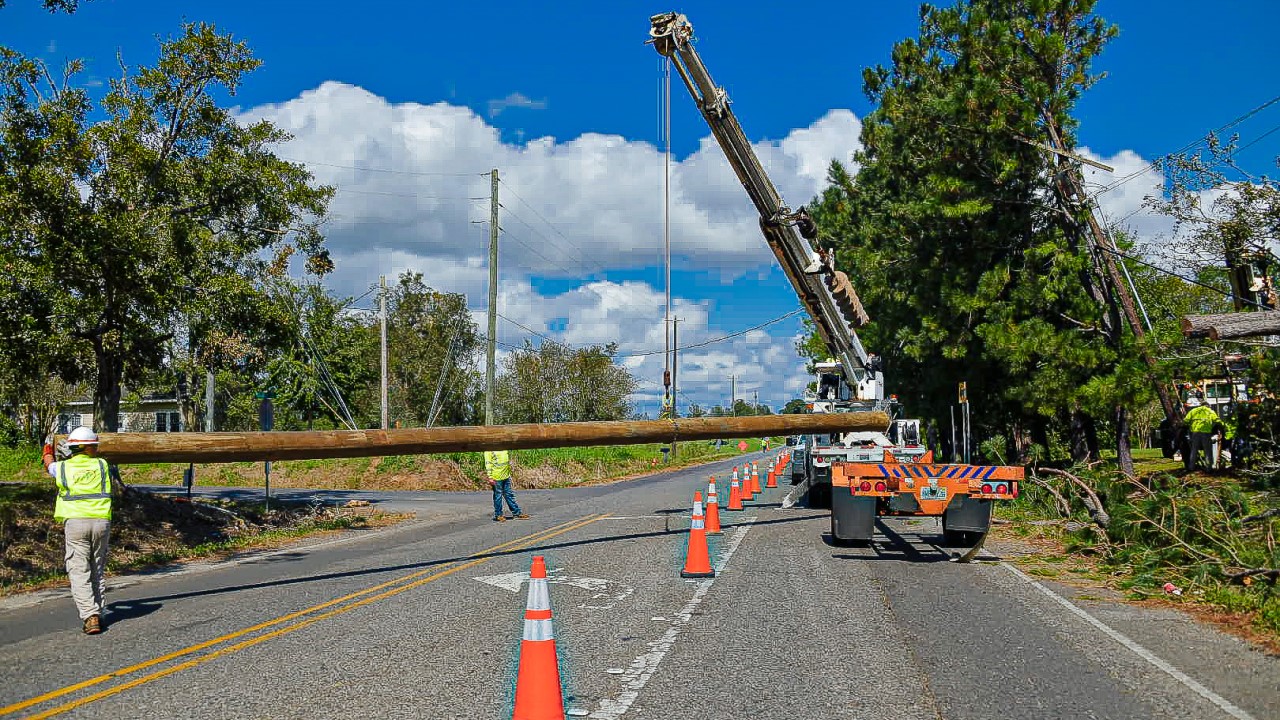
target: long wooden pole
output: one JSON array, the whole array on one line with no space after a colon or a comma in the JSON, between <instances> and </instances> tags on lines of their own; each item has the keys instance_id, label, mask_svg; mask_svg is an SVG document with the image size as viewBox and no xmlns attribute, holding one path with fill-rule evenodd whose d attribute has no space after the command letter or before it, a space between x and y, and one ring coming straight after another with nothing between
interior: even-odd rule
<instances>
[{"instance_id":1,"label":"long wooden pole","mask_svg":"<svg viewBox=\"0 0 1280 720\"><path fill-rule=\"evenodd\" d=\"M890 419L882 412L689 418L651 421L622 421L342 431L211 433L105 433L100 436L99 454L117 464L267 461L467 452L495 449L519 449L634 444L688 440L886 430Z\"/></svg>"}]
</instances>

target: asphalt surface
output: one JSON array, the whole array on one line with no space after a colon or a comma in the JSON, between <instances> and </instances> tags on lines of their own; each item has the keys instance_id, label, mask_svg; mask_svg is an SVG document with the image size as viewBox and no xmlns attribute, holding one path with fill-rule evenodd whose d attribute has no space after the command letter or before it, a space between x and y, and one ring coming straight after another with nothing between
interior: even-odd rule
<instances>
[{"instance_id":1,"label":"asphalt surface","mask_svg":"<svg viewBox=\"0 0 1280 720\"><path fill-rule=\"evenodd\" d=\"M1280 718L1280 661L1174 611L1138 608L1033 580L1000 561L998 547L969 564L947 562L934 521L891 521L867 549L830 546L827 514L802 507L781 508L785 487L771 491L741 513L724 513L725 533L710 543L717 578L681 580L691 497L711 471L723 477L728 462L612 485L518 494L531 519L492 523L487 493L387 495L376 502L421 512L417 521L226 563L112 581L107 632L83 637L66 593L50 593L0 602L0 718L41 716L140 718L510 718L527 586L520 584L534 554L546 556L561 672L571 718Z\"/></svg>"}]
</instances>

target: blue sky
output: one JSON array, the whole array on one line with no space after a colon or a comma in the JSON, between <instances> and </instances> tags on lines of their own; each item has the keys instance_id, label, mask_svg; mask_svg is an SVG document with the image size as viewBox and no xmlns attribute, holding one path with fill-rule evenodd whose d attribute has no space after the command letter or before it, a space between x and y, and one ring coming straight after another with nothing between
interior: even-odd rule
<instances>
[{"instance_id":1,"label":"blue sky","mask_svg":"<svg viewBox=\"0 0 1280 720\"><path fill-rule=\"evenodd\" d=\"M439 287L467 292L475 309L483 309L483 220L488 181L478 175L496 164L504 176L504 249L504 315L557 339L593 343L614 334L626 353L662 348L661 321L650 317L662 293L660 217L660 157L652 147L658 140L658 56L645 45L650 14L674 8L689 15L700 39L698 47L716 80L727 88L746 133L762 145L783 194L796 206L821 186L813 165L855 149L857 121L872 109L860 89L862 67L887 62L893 42L916 33L918 12L915 2L819 2L613 3L141 2L93 0L72 16L48 14L33 0L12 0L0 14L0 43L53 62L79 56L89 60L86 82L116 73L116 52L135 65L154 58L157 37L175 33L183 20L208 20L248 41L263 63L234 101L249 116L271 117L300 137L280 154L311 162L319 179L340 186L332 231L340 269L331 282L337 290L357 295L382 273L417 268ZM1079 103L1080 141L1092 153L1130 172L1279 94L1276 30L1280 25L1280 2L1257 0L1211 4L1181 0L1159 3L1102 1L1098 10L1122 30L1096 65L1109 75ZM709 133L678 84L673 95L673 143L680 168L681 208L673 233L675 264L672 292L690 319L681 326L681 343L714 339L789 312L797 306L759 235L741 190L718 162L718 150L701 145ZM683 401L726 402L730 374L739 375L739 387L777 406L796 393L800 380L790 338L800 326L793 320L689 354ZM1157 179L1144 177L1102 201L1109 214L1122 216L1136 210ZM1260 139L1242 155L1252 171L1274 174L1280 131ZM1279 104L1238 127L1246 143L1280 125ZM660 357L632 360L651 392L661 371ZM499 338L514 344L530 334L506 321ZM1134 218L1139 232L1160 233L1160 221ZM450 149L418 154L427 142Z\"/></svg>"}]
</instances>

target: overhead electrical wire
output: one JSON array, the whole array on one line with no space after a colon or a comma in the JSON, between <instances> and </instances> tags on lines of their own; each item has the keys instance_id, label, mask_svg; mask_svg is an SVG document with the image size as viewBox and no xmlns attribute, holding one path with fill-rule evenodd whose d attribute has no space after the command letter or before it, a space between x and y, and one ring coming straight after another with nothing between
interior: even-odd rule
<instances>
[{"instance_id":1,"label":"overhead electrical wire","mask_svg":"<svg viewBox=\"0 0 1280 720\"><path fill-rule=\"evenodd\" d=\"M760 324L726 335L708 340L674 348L678 351L702 347L722 342L777 323L803 312L802 307ZM629 353L615 355L613 359L633 357L641 357L662 354L664 350Z\"/></svg>"},{"instance_id":2,"label":"overhead electrical wire","mask_svg":"<svg viewBox=\"0 0 1280 720\"><path fill-rule=\"evenodd\" d=\"M1142 168L1118 179L1093 194L1094 198L1111 191L1156 168L1161 160L1155 160ZM1235 126L1256 115L1260 112L1273 105L1280 102L1280 96L1276 96L1239 116L1213 131L1214 134L1218 134ZM1197 146L1206 143L1205 137L1201 137L1162 157L1184 154ZM1267 132L1264 137L1275 130Z\"/></svg>"},{"instance_id":3,"label":"overhead electrical wire","mask_svg":"<svg viewBox=\"0 0 1280 720\"><path fill-rule=\"evenodd\" d=\"M345 165L318 161L297 159L276 155L283 160L308 165L314 165L368 172L434 177L457 177L488 176L490 172L433 172L404 170Z\"/></svg>"}]
</instances>

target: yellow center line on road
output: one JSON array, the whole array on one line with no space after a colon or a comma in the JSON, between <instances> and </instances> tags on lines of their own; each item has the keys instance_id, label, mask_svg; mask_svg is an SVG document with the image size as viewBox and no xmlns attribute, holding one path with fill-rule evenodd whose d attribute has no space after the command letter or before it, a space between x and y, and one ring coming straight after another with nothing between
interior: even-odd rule
<instances>
[{"instance_id":1,"label":"yellow center line on road","mask_svg":"<svg viewBox=\"0 0 1280 720\"><path fill-rule=\"evenodd\" d=\"M527 548L540 542L577 529L608 517L606 513L586 516L485 549L469 556L472 560L463 564L453 561L398 578L298 611L215 638L124 668L0 708L0 716L7 715L119 677L152 667L264 629L285 623L392 586L399 586L268 633L204 655L29 717L43 719L150 681L203 663L221 656L297 630L324 619L400 593L492 559L494 553Z\"/></svg>"}]
</instances>

